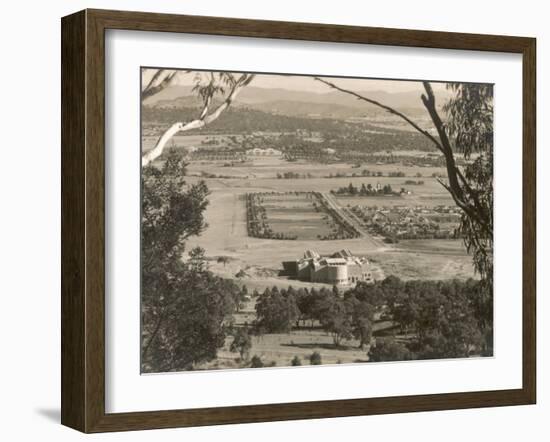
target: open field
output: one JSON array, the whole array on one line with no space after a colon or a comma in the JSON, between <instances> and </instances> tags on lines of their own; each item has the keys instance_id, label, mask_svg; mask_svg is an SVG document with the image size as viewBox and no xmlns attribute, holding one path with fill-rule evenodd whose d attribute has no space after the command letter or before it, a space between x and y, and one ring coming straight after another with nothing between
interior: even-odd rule
<instances>
[{"instance_id":1,"label":"open field","mask_svg":"<svg viewBox=\"0 0 550 442\"><path fill-rule=\"evenodd\" d=\"M355 255L369 258L374 279L380 280L389 275L396 275L403 279L463 279L474 276L471 257L466 252L461 240L404 240L392 245L384 244L380 239L367 234L357 239L321 241L316 238L317 230L323 228L322 220L307 207L307 202L299 197L289 203L288 198L270 201L267 208L274 230L300 233L301 240L277 240L254 238L247 235L245 203L244 194L252 192L279 192L312 191L327 192L352 181L356 186L368 181L397 186L403 178L386 178L279 179L255 177L246 179L204 179L212 193L206 215L209 226L203 234L188 241L188 249L198 245L206 249L210 270L221 276L234 279L237 284L246 286L249 292L261 292L269 287L322 287L327 285L288 279L279 275L283 261L301 257L306 249L312 249L322 254L330 254L341 249L350 249ZM319 329L300 329L286 334L268 334L261 337L253 337L250 355L258 355L266 365L288 366L294 356L298 356L304 365L309 365L309 356L315 351L319 352L324 364L366 362L368 349L360 350L354 340L346 341L345 347L335 348L331 336ZM452 203L446 192L435 179L425 178L426 186L416 186L413 190L421 192L401 197L343 197L333 198L342 208L349 204L431 206ZM228 337L216 360L204 365L201 369L238 368L244 365L237 354L229 351L232 338ZM253 298L244 309L235 315L237 324L252 323L256 318ZM217 263L218 256L229 257L226 263ZM328 166L313 166L325 172ZM240 270L245 274L240 278L234 277ZM196 182L199 178L189 177L188 182ZM278 171L273 165L269 165L272 171ZM264 166L256 166L257 170L262 170Z\"/></svg>"},{"instance_id":2,"label":"open field","mask_svg":"<svg viewBox=\"0 0 550 442\"><path fill-rule=\"evenodd\" d=\"M282 261L301 257L306 249L313 249L322 254L330 254L347 247L356 254L362 256L380 248L380 242L369 237L356 239L327 241L311 240L274 240L248 237L246 227L245 204L243 194L251 190L261 192L267 189L260 187L248 188L228 187L226 182L220 186L218 180L206 180L212 192L206 214L206 218L210 225L200 237L193 237L188 240L188 250L195 246L202 246L209 257L228 256L229 262L224 265L212 261L211 270L223 276L233 278L238 271L244 270L248 276L241 281L248 286L260 289L275 285L286 288L289 284L300 286L299 282L276 276L282 268ZM310 287L311 283L301 283Z\"/></svg>"},{"instance_id":3,"label":"open field","mask_svg":"<svg viewBox=\"0 0 550 442\"><path fill-rule=\"evenodd\" d=\"M389 275L396 275L403 279L465 279L474 276L471 256L467 254L461 240L403 240L396 244L384 244L380 239L367 234L358 239L323 241L317 240L314 233L302 240L272 240L247 237L244 194L248 192L270 192L316 191L325 192L353 182L357 187L365 182L389 184L396 188L403 178L357 178L277 179L256 177L245 179L205 179L212 192L206 217L211 224L202 235L189 241L189 247L199 245L205 248L208 256L212 257L210 269L221 276L234 279L240 285L245 285L251 294L255 289L260 293L268 287L322 287L327 285L287 279L279 275L282 261L298 258L309 248L324 254L330 254L343 248L350 249L355 255L369 258L374 279L379 281ZM367 362L368 348L361 350L355 340L346 341L343 347L335 348L331 336L319 329L299 329L287 334L269 334L253 338L250 356L258 355L266 365L289 366L294 356L298 356L304 365L309 365L309 356L314 352L319 352L324 364ZM431 206L452 204L450 197L435 179L425 178L425 186L414 186L414 194L401 197L335 197L336 203L343 207L356 204L377 205ZM316 224L321 229L321 221L304 208L304 203L299 198L290 205L288 201L271 204L268 209L275 229L287 232L299 232L302 236ZM228 351L233 338L228 337L216 360L204 365L201 369L239 368L247 364L238 358L238 354ZM256 318L253 298L243 311L235 315L237 324L252 323ZM216 262L216 256L227 256L231 259L225 264ZM318 171L326 172L327 166L316 166ZM234 277L242 269L245 276L238 278ZM197 181L196 177L190 177L188 181ZM259 171L265 166L256 166Z\"/></svg>"},{"instance_id":4,"label":"open field","mask_svg":"<svg viewBox=\"0 0 550 442\"><path fill-rule=\"evenodd\" d=\"M380 267L385 275L398 275L402 280L413 279L420 279L441 280L457 278L458 279L465 279L471 277L475 277L472 266L472 258L466 253L461 240L444 240L456 247L456 251L452 252L447 249L429 251L411 250L405 247L400 243L395 247L382 251L378 251L368 255L371 261L376 266Z\"/></svg>"},{"instance_id":5,"label":"open field","mask_svg":"<svg viewBox=\"0 0 550 442\"><path fill-rule=\"evenodd\" d=\"M267 217L270 226L275 233L279 233L297 237L300 240L315 240L320 236L329 235L330 229L326 214L314 210L313 202L311 198L307 198L305 193L297 196L289 194L282 195L264 196L264 201L263 206L266 210Z\"/></svg>"},{"instance_id":6,"label":"open field","mask_svg":"<svg viewBox=\"0 0 550 442\"><path fill-rule=\"evenodd\" d=\"M316 191L325 193L331 190L346 186L352 183L355 187L370 183L374 185L379 182L382 186L389 183L393 188L405 187L413 193L402 198L414 201L414 205L420 205L420 200L428 204L432 200L434 205L442 204L438 201L452 201L442 186L434 178L425 178L424 186L405 186L403 178L385 177L364 177L318 178L279 179L259 174L255 176L233 177L233 168L223 168L219 175L229 175L233 178L208 178L215 187L226 187L238 189L259 189L256 191L279 191L283 192L290 191ZM383 201L383 197L370 197L375 204L384 205L375 201ZM353 201L359 201L358 197L341 197L344 199L349 198ZM201 177L191 175L187 178L191 181ZM399 204L400 199L396 198L394 201ZM194 169L189 165L189 172Z\"/></svg>"},{"instance_id":7,"label":"open field","mask_svg":"<svg viewBox=\"0 0 550 442\"><path fill-rule=\"evenodd\" d=\"M316 239L315 228L300 230L301 235L310 230L311 238L299 240L274 240L249 237L247 233L244 194L254 192L280 192L311 191L326 192L352 183L356 186L366 183L390 184L396 188L404 179L392 177L284 179L270 178L282 170L297 169L325 174L338 168L351 170L348 164L330 165L313 165L286 163L278 159L268 158L260 161L271 163L267 166L256 164L242 171L247 171L249 178L235 179L204 178L211 192L205 218L210 225L201 236L192 238L188 242L188 250L196 245L205 248L208 256L213 258L210 267L213 272L232 279L242 269L246 275L238 281L251 289L261 289L270 286L288 287L289 283L295 286L311 286L312 284L287 279L278 275L282 267L282 261L300 258L306 249L313 249L322 254L330 254L343 248L350 249L356 256L364 256L372 260L373 274L377 280L393 273L404 279L428 278L435 279L465 278L474 276L471 260L460 240L428 241L402 241L395 245L385 245L380 239L369 236L354 239L322 241ZM349 204L431 206L453 203L446 191L435 179L425 178L425 185L412 187L413 194L400 197L335 197L338 204L343 207ZM277 228L292 229L315 224L320 228L320 221L308 213L309 220L303 225L305 213L300 213L299 207L285 209L272 207L272 214ZM202 170L213 172L218 169L217 165L201 165ZM228 262L224 264L217 263L215 257L228 256ZM191 176L186 180L190 183L199 181L199 177ZM411 167L410 174L414 175L418 170ZM237 168L218 168L225 171ZM196 165L190 164L190 172Z\"/></svg>"},{"instance_id":8,"label":"open field","mask_svg":"<svg viewBox=\"0 0 550 442\"><path fill-rule=\"evenodd\" d=\"M276 182L281 181L276 178L277 172L291 172L303 175L309 174L315 178L322 178L327 177L327 181L334 181L330 186L340 187L345 180L369 180L375 184L378 177L350 177L353 173L360 175L362 169L367 169L372 172L381 172L386 175L391 172L401 171L408 177L417 178L418 172L423 176L418 179L431 178L433 173L444 173L443 169L439 167L406 166L397 164L364 164L359 168L353 167L354 164L346 163L320 164L312 163L308 161L300 160L293 162L287 162L282 157L264 158L255 158L244 163L235 163L228 168L225 161L191 161L188 167L188 174L193 175L199 175L204 172L220 175L227 175L238 178L248 178L252 179L263 178L271 178ZM398 186L405 181L405 177L396 177L387 182L394 186ZM331 174L335 175L339 173L349 175L349 177L341 178L328 178ZM436 186L441 187L441 192L445 191L437 181L433 180Z\"/></svg>"},{"instance_id":9,"label":"open field","mask_svg":"<svg viewBox=\"0 0 550 442\"><path fill-rule=\"evenodd\" d=\"M298 330L287 334L270 334L253 337L251 355L258 355L266 365L275 364L275 366L290 366L293 358L297 355L301 360L302 365L310 365L309 360L310 355L314 352L320 353L323 364L355 363L368 361L368 347L362 350L357 347L357 342L351 341L346 341L346 345L335 349L331 337L321 330ZM205 365L202 369L215 368L239 368L238 354L228 351L232 338L228 338L223 348L218 351L218 356L214 363Z\"/></svg>"}]
</instances>

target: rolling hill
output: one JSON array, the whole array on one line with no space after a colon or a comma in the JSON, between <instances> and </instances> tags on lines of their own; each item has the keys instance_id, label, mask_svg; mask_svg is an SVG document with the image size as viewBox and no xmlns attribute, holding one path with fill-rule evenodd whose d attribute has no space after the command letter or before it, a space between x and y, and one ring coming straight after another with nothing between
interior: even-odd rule
<instances>
[{"instance_id":1,"label":"rolling hill","mask_svg":"<svg viewBox=\"0 0 550 442\"><path fill-rule=\"evenodd\" d=\"M237 108L242 106L265 112L293 116L346 118L383 113L381 109L375 106L338 91L330 91L325 93L305 92L276 88L272 89L249 86L241 91L234 103ZM175 108L200 106L200 100L193 94L191 86L171 86L146 101L146 106ZM397 109L413 114L425 112L418 92L404 92L392 93L384 91L368 91L361 94Z\"/></svg>"}]
</instances>

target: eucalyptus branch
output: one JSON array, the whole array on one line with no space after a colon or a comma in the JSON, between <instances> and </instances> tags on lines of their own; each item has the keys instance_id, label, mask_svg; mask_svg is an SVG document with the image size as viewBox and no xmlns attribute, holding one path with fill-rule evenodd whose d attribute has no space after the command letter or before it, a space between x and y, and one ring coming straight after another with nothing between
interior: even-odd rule
<instances>
[{"instance_id":1,"label":"eucalyptus branch","mask_svg":"<svg viewBox=\"0 0 550 442\"><path fill-rule=\"evenodd\" d=\"M177 70L172 70L158 69L153 76L149 82L141 92L141 99L142 101L152 96L157 94L164 89L170 85L174 80L178 72Z\"/></svg>"},{"instance_id":2,"label":"eucalyptus branch","mask_svg":"<svg viewBox=\"0 0 550 442\"><path fill-rule=\"evenodd\" d=\"M442 151L442 147L439 141L434 137L427 131L423 129L408 117L406 115L391 107L383 104L377 101L364 96L355 92L338 86L333 83L319 77L314 77L316 80L325 84L331 88L347 94L351 95L355 97L359 100L364 101L379 107L383 109L392 114L397 116L405 121L420 133L425 136L436 145L437 148Z\"/></svg>"},{"instance_id":3,"label":"eucalyptus branch","mask_svg":"<svg viewBox=\"0 0 550 442\"><path fill-rule=\"evenodd\" d=\"M201 128L209 124L214 121L230 106L241 90L251 82L255 76L254 74L242 74L232 85L231 89L226 98L212 113L209 113L209 107L214 97L214 87L205 98L205 103L201 112L198 118L187 123L181 122L174 123L171 127L164 132L155 145L155 147L142 156L142 167L144 167L153 161L161 155L166 145L171 138L178 133Z\"/></svg>"}]
</instances>

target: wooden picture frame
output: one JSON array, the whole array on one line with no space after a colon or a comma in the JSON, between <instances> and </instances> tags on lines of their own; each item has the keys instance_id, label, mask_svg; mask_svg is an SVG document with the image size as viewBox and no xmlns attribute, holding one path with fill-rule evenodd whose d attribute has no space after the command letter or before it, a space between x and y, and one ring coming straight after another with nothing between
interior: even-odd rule
<instances>
[{"instance_id":1,"label":"wooden picture frame","mask_svg":"<svg viewBox=\"0 0 550 442\"><path fill-rule=\"evenodd\" d=\"M86 10L62 18L62 341L62 424L84 432L99 432L317 418L529 404L534 404L536 399L536 128L536 41L532 38L332 25L98 10ZM523 358L523 385L519 389L289 403L107 414L105 410L105 69L105 33L107 29L154 31L281 39L500 52L521 54L523 59Z\"/></svg>"}]
</instances>

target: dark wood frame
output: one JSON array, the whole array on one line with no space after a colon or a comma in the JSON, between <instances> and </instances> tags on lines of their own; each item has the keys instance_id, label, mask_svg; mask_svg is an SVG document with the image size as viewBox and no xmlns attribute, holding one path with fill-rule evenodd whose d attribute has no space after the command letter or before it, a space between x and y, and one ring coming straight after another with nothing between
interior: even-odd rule
<instances>
[{"instance_id":1,"label":"dark wood frame","mask_svg":"<svg viewBox=\"0 0 550 442\"><path fill-rule=\"evenodd\" d=\"M99 432L346 416L528 404L536 402L536 97L536 40L532 38L331 25L99 10L84 10L62 19L62 365L62 399L61 420L63 424L84 432ZM105 163L104 45L106 29L153 31L385 45L520 53L523 59L523 385L520 389L308 402L179 410L105 414L105 279L104 262L105 240Z\"/></svg>"}]
</instances>

